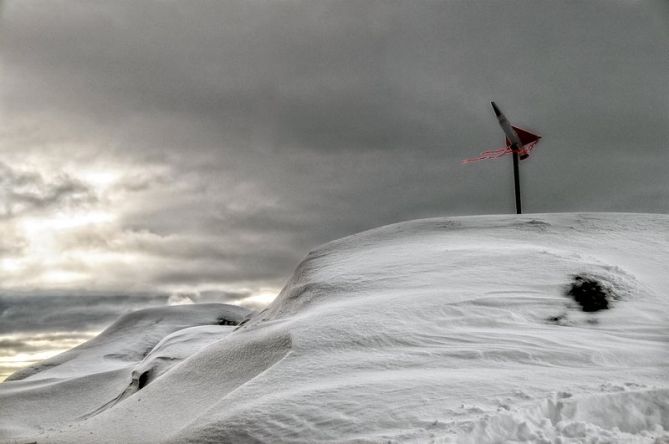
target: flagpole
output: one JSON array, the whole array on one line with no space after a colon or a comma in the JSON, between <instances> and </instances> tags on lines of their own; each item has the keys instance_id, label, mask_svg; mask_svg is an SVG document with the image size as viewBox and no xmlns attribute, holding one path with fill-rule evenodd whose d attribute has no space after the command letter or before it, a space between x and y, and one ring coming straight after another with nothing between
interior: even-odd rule
<instances>
[{"instance_id":1,"label":"flagpole","mask_svg":"<svg viewBox=\"0 0 669 444\"><path fill-rule=\"evenodd\" d=\"M514 147L512 147L513 164L514 178L515 194L515 198L516 210L517 214L522 214L521 203L520 189L519 168L519 157L517 149Z\"/></svg>"}]
</instances>

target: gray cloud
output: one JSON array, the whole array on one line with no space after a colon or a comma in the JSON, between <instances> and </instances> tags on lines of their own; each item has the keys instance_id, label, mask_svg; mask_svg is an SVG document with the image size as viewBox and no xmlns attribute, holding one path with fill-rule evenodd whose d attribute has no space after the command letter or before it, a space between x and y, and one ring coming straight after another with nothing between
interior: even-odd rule
<instances>
[{"instance_id":1,"label":"gray cloud","mask_svg":"<svg viewBox=\"0 0 669 444\"><path fill-rule=\"evenodd\" d=\"M7 356L13 356L19 353L26 352L35 352L43 349L45 347L41 346L31 345L30 343L24 340L8 339L0 339L0 354Z\"/></svg>"},{"instance_id":2,"label":"gray cloud","mask_svg":"<svg viewBox=\"0 0 669 444\"><path fill-rule=\"evenodd\" d=\"M28 354L40 352L50 348L60 350L71 347L71 344L78 344L93 337L91 333L59 333L33 334L23 334L16 336L0 337L0 358L5 357L13 357L20 354Z\"/></svg>"},{"instance_id":3,"label":"gray cloud","mask_svg":"<svg viewBox=\"0 0 669 444\"><path fill-rule=\"evenodd\" d=\"M75 294L64 294L44 292L39 293L31 292L0 295L0 335L6 335L30 332L35 333L96 331L115 320L120 315L129 311L154 305L165 305L168 296L164 294Z\"/></svg>"},{"instance_id":4,"label":"gray cloud","mask_svg":"<svg viewBox=\"0 0 669 444\"><path fill-rule=\"evenodd\" d=\"M11 218L46 209L57 207L71 207L84 206L92 203L97 200L94 192L84 184L65 174L60 175L50 180L45 179L40 173L28 170L21 171L0 162L0 201L2 205L0 209L0 218Z\"/></svg>"}]
</instances>

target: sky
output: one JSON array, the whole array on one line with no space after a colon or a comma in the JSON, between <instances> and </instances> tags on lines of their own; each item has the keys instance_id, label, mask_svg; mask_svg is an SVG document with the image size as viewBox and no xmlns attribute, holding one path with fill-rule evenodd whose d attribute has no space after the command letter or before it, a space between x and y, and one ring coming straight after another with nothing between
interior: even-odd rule
<instances>
[{"instance_id":1,"label":"sky","mask_svg":"<svg viewBox=\"0 0 669 444\"><path fill-rule=\"evenodd\" d=\"M489 102L494 99L514 124L544 136L531 157L520 165L525 212L605 211L667 213L669 209L669 94L668 9L662 1L494 1L360 0L91 1L23 0L0 2L0 379L13 369L83 341L129 310L159 304L216 301L261 308L278 292L302 257L319 244L373 227L423 217L508 213L514 211L512 169L509 157L462 166L461 161L504 143Z\"/></svg>"}]
</instances>

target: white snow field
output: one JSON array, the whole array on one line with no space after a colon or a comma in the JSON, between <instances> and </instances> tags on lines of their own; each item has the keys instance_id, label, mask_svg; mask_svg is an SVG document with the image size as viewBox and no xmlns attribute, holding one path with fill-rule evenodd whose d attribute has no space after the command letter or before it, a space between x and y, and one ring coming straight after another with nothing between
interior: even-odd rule
<instances>
[{"instance_id":1,"label":"white snow field","mask_svg":"<svg viewBox=\"0 0 669 444\"><path fill-rule=\"evenodd\" d=\"M236 322L247 314L222 305L194 305L144 310L123 318L94 340L0 384L0 441L12 443L216 443L418 442L461 443L669 443L669 215L589 213L467 217L418 220L387 226L328 243L307 255L274 303L238 327L212 325L223 315ZM576 275L597 280L607 293L608 309L588 314L565 293Z\"/></svg>"}]
</instances>

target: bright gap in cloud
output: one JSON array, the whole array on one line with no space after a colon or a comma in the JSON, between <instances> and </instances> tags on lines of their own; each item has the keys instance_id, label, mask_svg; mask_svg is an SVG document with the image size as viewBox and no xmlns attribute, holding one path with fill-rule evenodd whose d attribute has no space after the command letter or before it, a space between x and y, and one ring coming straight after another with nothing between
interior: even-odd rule
<instances>
[{"instance_id":1,"label":"bright gap in cloud","mask_svg":"<svg viewBox=\"0 0 669 444\"><path fill-rule=\"evenodd\" d=\"M239 305L246 306L264 306L268 305L275 299L279 292L275 289L269 288L261 288L253 293L251 296L242 299L238 301Z\"/></svg>"},{"instance_id":2,"label":"bright gap in cloud","mask_svg":"<svg viewBox=\"0 0 669 444\"><path fill-rule=\"evenodd\" d=\"M112 259L108 253L92 251L77 251L60 245L59 240L63 236L80 230L108 226L116 221L117 216L109 211L79 209L71 211L59 211L39 217L26 217L17 221L15 225L24 245L20 256L2 258L0 262L0 270L3 274L4 285L12 285L14 280L18 285L38 285L69 284L82 282L92 277L85 269L73 269L73 261L88 264L117 260L116 254ZM129 262L132 258L122 258Z\"/></svg>"},{"instance_id":3,"label":"bright gap in cloud","mask_svg":"<svg viewBox=\"0 0 669 444\"><path fill-rule=\"evenodd\" d=\"M33 217L20 219L19 225L24 234L29 238L34 238L43 237L58 231L80 228L91 225L107 224L115 221L117 216L110 212L96 210L92 211L78 210L70 212L60 211L50 215L43 216L38 218Z\"/></svg>"},{"instance_id":4,"label":"bright gap in cloud","mask_svg":"<svg viewBox=\"0 0 669 444\"><path fill-rule=\"evenodd\" d=\"M80 172L74 175L81 180L93 186L98 190L108 188L117 182L122 177L122 173L118 171L108 170L89 170Z\"/></svg>"}]
</instances>

